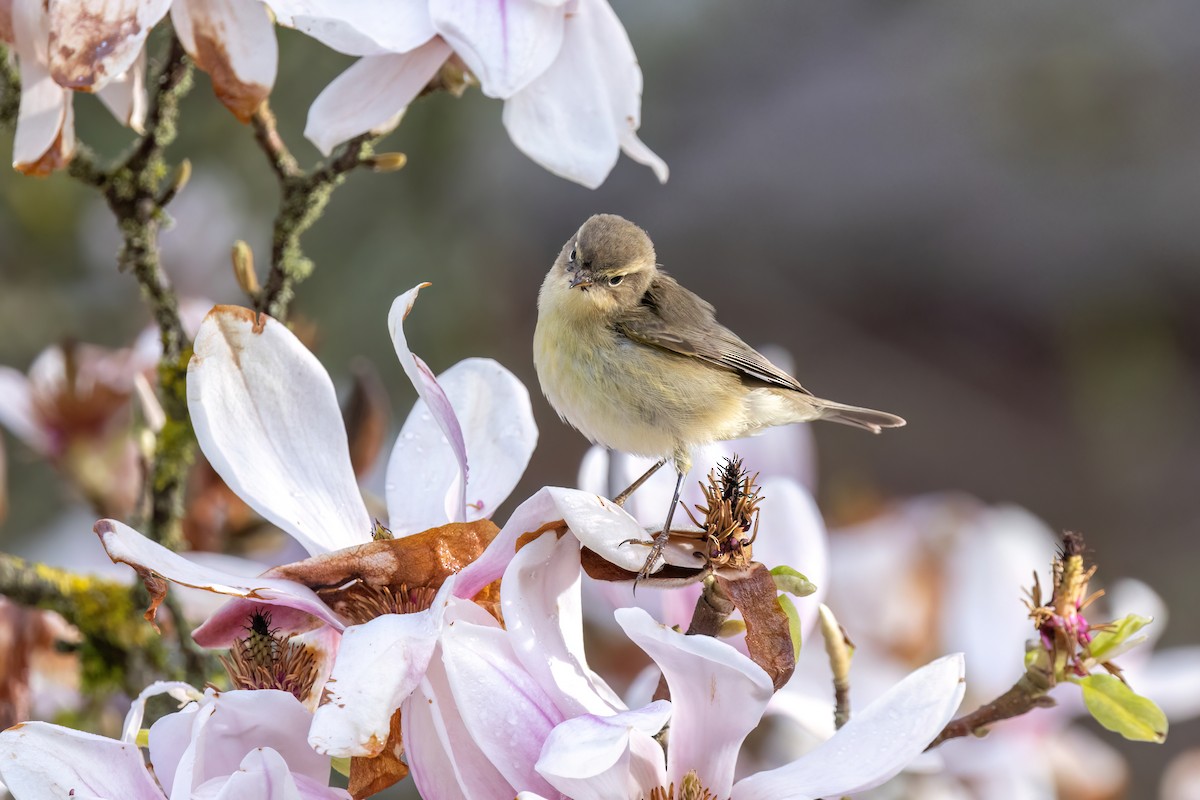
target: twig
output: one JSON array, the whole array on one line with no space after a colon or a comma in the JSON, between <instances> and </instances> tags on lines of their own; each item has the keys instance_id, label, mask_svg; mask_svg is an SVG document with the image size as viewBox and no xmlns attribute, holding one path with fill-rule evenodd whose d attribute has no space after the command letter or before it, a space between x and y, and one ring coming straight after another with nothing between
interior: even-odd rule
<instances>
[{"instance_id":1,"label":"twig","mask_svg":"<svg viewBox=\"0 0 1200 800\"><path fill-rule=\"evenodd\" d=\"M380 137L373 134L363 134L343 144L328 158L307 172L303 171L278 133L274 115L265 103L255 113L252 120L256 141L267 156L279 182L281 194L280 209L274 221L271 266L264 287L253 300L257 310L279 319L285 319L294 294L295 286L311 274L314 264L304 255L299 238L321 215L333 191L344 181L346 174L369 161L374 145Z\"/></svg>"},{"instance_id":2,"label":"twig","mask_svg":"<svg viewBox=\"0 0 1200 800\"><path fill-rule=\"evenodd\" d=\"M1023 715L1034 709L1051 707L1055 705L1054 699L1046 695L1047 688L1044 679L1028 672L1001 696L970 713L951 721L926 749L932 749L950 739L971 735L984 736L989 726L997 722Z\"/></svg>"},{"instance_id":3,"label":"twig","mask_svg":"<svg viewBox=\"0 0 1200 800\"><path fill-rule=\"evenodd\" d=\"M85 686L93 692L101 693L119 690L135 695L148 681L161 676L166 669L168 656L160 638L142 621L137 609L142 604L131 587L109 580L76 574L39 564L32 564L11 555L0 553L0 594L19 604L57 612L84 634L81 653Z\"/></svg>"},{"instance_id":4,"label":"twig","mask_svg":"<svg viewBox=\"0 0 1200 800\"><path fill-rule=\"evenodd\" d=\"M21 87L20 77L11 58L11 49L0 42L0 124L11 124L15 126L19 110Z\"/></svg>"}]
</instances>

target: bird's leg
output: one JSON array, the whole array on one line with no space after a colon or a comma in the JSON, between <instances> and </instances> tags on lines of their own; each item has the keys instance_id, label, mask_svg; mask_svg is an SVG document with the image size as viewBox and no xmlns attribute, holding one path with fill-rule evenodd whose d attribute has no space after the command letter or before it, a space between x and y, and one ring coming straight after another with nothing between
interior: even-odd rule
<instances>
[{"instance_id":1,"label":"bird's leg","mask_svg":"<svg viewBox=\"0 0 1200 800\"><path fill-rule=\"evenodd\" d=\"M677 463L677 481L673 497L663 529L654 539L647 559L635 580L635 591L638 582L647 578L653 570L655 563L662 553L669 539L672 521L676 506L678 505L682 487L687 472L679 468Z\"/></svg>"},{"instance_id":2,"label":"bird's leg","mask_svg":"<svg viewBox=\"0 0 1200 800\"><path fill-rule=\"evenodd\" d=\"M628 487L617 495L612 502L618 506L622 506L634 492L639 488L666 463L666 458L660 460L652 466L642 476L637 479Z\"/></svg>"}]
</instances>

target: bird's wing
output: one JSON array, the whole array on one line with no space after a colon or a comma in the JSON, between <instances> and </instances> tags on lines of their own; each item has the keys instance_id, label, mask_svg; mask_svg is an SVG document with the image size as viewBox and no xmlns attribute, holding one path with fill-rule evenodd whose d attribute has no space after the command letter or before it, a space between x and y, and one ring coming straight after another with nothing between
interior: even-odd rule
<instances>
[{"instance_id":1,"label":"bird's wing","mask_svg":"<svg viewBox=\"0 0 1200 800\"><path fill-rule=\"evenodd\" d=\"M680 285L666 273L659 273L637 306L622 313L614 323L619 332L634 341L685 356L697 358L735 373L751 381L811 394L792 377L777 367L716 320L713 306Z\"/></svg>"}]
</instances>

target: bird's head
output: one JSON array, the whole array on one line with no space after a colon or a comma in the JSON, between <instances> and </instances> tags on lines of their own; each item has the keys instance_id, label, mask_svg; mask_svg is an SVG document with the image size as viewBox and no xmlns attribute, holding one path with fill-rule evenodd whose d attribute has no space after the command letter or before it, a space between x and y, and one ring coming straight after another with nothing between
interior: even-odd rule
<instances>
[{"instance_id":1,"label":"bird's head","mask_svg":"<svg viewBox=\"0 0 1200 800\"><path fill-rule=\"evenodd\" d=\"M608 214L591 216L565 244L556 264L571 291L586 295L590 301L604 308L623 308L638 304L657 271L654 247L648 235L638 226L619 216Z\"/></svg>"}]
</instances>

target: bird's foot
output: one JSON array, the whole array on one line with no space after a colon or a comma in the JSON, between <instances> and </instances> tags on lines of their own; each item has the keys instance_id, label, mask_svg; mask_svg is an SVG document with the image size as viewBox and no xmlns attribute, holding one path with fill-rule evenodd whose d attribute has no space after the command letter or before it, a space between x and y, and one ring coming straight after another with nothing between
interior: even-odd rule
<instances>
[{"instance_id":1,"label":"bird's foot","mask_svg":"<svg viewBox=\"0 0 1200 800\"><path fill-rule=\"evenodd\" d=\"M652 543L640 542L649 546L650 548L647 558L634 581L634 592L640 582L646 579L655 571L656 563L661 557L669 539L670 531L664 530L655 537Z\"/></svg>"}]
</instances>

